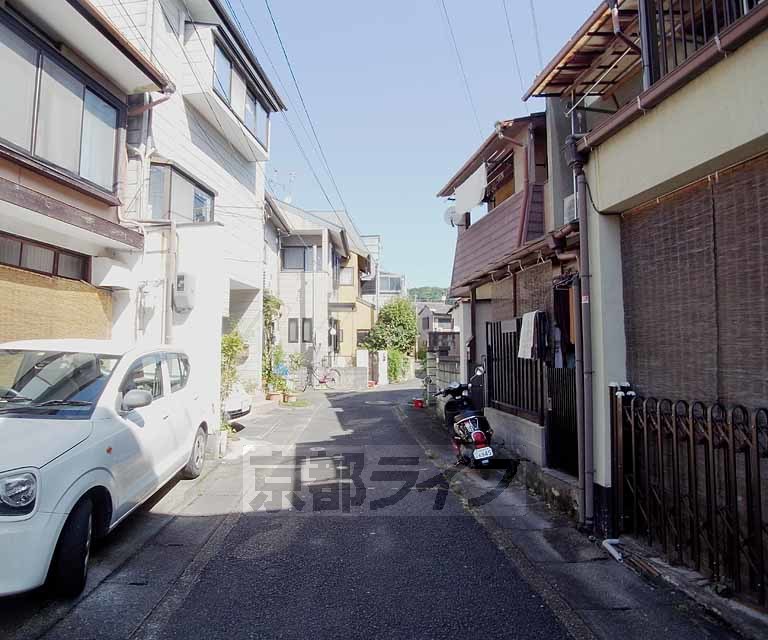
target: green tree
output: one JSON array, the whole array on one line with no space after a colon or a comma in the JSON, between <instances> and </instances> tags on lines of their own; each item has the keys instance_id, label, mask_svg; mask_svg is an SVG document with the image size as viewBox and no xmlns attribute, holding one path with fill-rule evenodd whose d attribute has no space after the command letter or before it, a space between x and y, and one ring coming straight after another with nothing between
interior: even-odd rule
<instances>
[{"instance_id":1,"label":"green tree","mask_svg":"<svg viewBox=\"0 0 768 640\"><path fill-rule=\"evenodd\" d=\"M429 286L419 287L409 289L409 296L411 300L418 301L441 302L448 294L448 289L444 288Z\"/></svg>"},{"instance_id":2,"label":"green tree","mask_svg":"<svg viewBox=\"0 0 768 640\"><path fill-rule=\"evenodd\" d=\"M377 322L371 331L364 345L370 350L394 350L403 353L408 353L412 351L418 334L416 314L410 303L404 299L398 299L386 305L381 309Z\"/></svg>"}]
</instances>

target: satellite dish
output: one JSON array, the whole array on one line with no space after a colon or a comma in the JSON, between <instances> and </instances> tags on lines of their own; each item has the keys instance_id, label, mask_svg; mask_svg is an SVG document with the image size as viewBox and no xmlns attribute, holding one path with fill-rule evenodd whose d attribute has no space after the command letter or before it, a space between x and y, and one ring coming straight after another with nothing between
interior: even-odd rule
<instances>
[{"instance_id":1,"label":"satellite dish","mask_svg":"<svg viewBox=\"0 0 768 640\"><path fill-rule=\"evenodd\" d=\"M448 224L453 227L464 227L464 214L457 212L455 206L450 206L444 213L444 221Z\"/></svg>"}]
</instances>

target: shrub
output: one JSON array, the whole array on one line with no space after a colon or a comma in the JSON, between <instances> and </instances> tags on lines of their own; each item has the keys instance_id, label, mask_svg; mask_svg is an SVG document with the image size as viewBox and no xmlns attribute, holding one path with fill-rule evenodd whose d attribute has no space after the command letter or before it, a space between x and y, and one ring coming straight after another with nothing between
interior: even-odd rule
<instances>
[{"instance_id":1,"label":"shrub","mask_svg":"<svg viewBox=\"0 0 768 640\"><path fill-rule=\"evenodd\" d=\"M396 350L390 350L388 353L388 377L390 382L397 382L403 380L407 374L408 360L406 354Z\"/></svg>"}]
</instances>

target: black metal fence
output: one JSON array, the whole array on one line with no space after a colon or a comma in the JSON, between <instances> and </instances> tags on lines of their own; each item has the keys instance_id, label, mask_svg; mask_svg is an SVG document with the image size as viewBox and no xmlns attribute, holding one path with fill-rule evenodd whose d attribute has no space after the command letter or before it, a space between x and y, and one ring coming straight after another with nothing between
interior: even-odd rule
<instances>
[{"instance_id":1,"label":"black metal fence","mask_svg":"<svg viewBox=\"0 0 768 640\"><path fill-rule=\"evenodd\" d=\"M502 322L487 323L486 335L487 339L487 394L489 406L511 413L516 414L540 424L544 424L544 366L541 360L518 358L519 338L519 318L516 331L504 331Z\"/></svg>"},{"instance_id":2,"label":"black metal fence","mask_svg":"<svg viewBox=\"0 0 768 640\"><path fill-rule=\"evenodd\" d=\"M574 476L578 475L577 413L576 404L576 370L572 368L553 368L547 367L546 372L547 379L548 409L547 440L547 465Z\"/></svg>"},{"instance_id":3,"label":"black metal fence","mask_svg":"<svg viewBox=\"0 0 768 640\"><path fill-rule=\"evenodd\" d=\"M691 567L761 605L766 606L766 593L768 538L768 408L750 411L742 407L727 408L718 404L638 398L612 388L612 413L617 525L620 531L644 538L650 546L661 548L671 563Z\"/></svg>"},{"instance_id":4,"label":"black metal fence","mask_svg":"<svg viewBox=\"0 0 768 640\"><path fill-rule=\"evenodd\" d=\"M717 37L721 31L757 7L759 0L655 0L650 3L653 16L649 16L649 27L656 40L654 81L668 74L703 46Z\"/></svg>"}]
</instances>

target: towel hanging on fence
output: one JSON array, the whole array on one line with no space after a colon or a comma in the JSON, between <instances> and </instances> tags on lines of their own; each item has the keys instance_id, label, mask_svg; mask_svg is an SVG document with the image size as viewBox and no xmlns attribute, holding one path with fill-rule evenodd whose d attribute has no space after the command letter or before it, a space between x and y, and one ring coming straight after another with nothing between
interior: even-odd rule
<instances>
[{"instance_id":1,"label":"towel hanging on fence","mask_svg":"<svg viewBox=\"0 0 768 640\"><path fill-rule=\"evenodd\" d=\"M548 332L547 313L540 311L535 311L524 314L521 327L518 354L518 358L529 359L538 359L542 360L546 359L547 355L549 340L548 339Z\"/></svg>"},{"instance_id":2,"label":"towel hanging on fence","mask_svg":"<svg viewBox=\"0 0 768 640\"><path fill-rule=\"evenodd\" d=\"M523 315L522 324L520 334L518 353L518 358L531 359L534 345L534 336L536 312L531 312Z\"/></svg>"}]
</instances>

